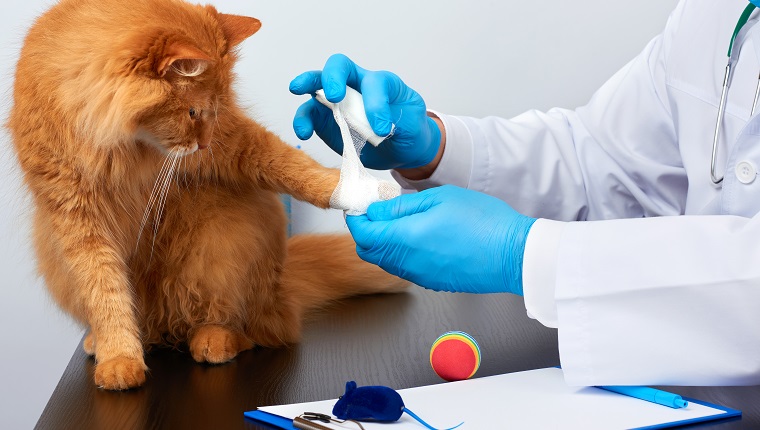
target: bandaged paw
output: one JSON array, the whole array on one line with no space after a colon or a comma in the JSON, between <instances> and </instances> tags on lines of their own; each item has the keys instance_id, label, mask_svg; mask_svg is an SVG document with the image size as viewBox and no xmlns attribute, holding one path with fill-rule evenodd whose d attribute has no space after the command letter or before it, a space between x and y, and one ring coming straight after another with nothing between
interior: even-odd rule
<instances>
[{"instance_id":1,"label":"bandaged paw","mask_svg":"<svg viewBox=\"0 0 760 430\"><path fill-rule=\"evenodd\" d=\"M368 205L376 201L387 200L400 195L400 188L398 184L373 177L362 164L359 157L364 146L368 142L374 146L378 146L386 138L377 135L373 132L365 113L361 94L351 88L347 88L345 99L338 103L332 103L327 100L322 90L316 91L316 99L321 103L332 110L334 118L340 129L343 142L342 162L339 182L330 199L330 207L344 210L347 215L358 215L366 213Z\"/></svg>"}]
</instances>

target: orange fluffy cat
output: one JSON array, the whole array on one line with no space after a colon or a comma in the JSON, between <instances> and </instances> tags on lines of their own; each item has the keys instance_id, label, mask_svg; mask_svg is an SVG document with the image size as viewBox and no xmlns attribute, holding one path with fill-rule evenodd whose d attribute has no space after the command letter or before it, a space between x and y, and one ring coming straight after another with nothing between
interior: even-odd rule
<instances>
[{"instance_id":1,"label":"orange fluffy cat","mask_svg":"<svg viewBox=\"0 0 760 430\"><path fill-rule=\"evenodd\" d=\"M350 295L400 290L402 282L359 260L349 236L301 236L286 241L286 218L277 193L285 193L325 209L339 178L338 171L325 168L249 119L236 103L232 86L236 46L261 28L257 19L219 13L211 6L193 5L180 0L62 0L36 21L27 37L17 66L13 107L9 124L17 154L35 203L34 240L40 270L55 301L90 330L83 347L96 358L95 384L110 390L140 386L145 380L144 347L157 344L186 342L195 361L223 363L255 345L276 346L298 341L304 311Z\"/></svg>"}]
</instances>

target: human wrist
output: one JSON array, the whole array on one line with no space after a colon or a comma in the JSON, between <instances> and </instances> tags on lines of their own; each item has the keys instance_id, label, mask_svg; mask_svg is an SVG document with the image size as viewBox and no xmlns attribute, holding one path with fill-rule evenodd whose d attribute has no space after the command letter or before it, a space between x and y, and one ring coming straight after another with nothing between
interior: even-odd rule
<instances>
[{"instance_id":1,"label":"human wrist","mask_svg":"<svg viewBox=\"0 0 760 430\"><path fill-rule=\"evenodd\" d=\"M436 148L432 160L421 166L412 168L398 169L394 169L405 178L411 180L423 180L428 178L434 173L442 158L445 150L446 138L445 128L442 121L438 117L428 112L427 122L431 137L430 147L433 154L432 148Z\"/></svg>"},{"instance_id":2,"label":"human wrist","mask_svg":"<svg viewBox=\"0 0 760 430\"><path fill-rule=\"evenodd\" d=\"M517 219L513 220L508 231L506 232L505 245L507 247L504 262L504 283L506 291L521 296L523 295L523 264L525 251L528 235L533 225L537 219L523 215L518 215Z\"/></svg>"}]
</instances>

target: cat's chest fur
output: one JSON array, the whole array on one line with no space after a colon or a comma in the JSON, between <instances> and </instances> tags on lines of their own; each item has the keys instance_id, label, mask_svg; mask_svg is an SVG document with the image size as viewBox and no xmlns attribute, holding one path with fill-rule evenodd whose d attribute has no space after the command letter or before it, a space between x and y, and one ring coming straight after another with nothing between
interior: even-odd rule
<instances>
[{"instance_id":1,"label":"cat's chest fur","mask_svg":"<svg viewBox=\"0 0 760 430\"><path fill-rule=\"evenodd\" d=\"M94 212L96 222L100 223L110 231L128 255L138 251L138 241L151 240L161 226L161 222L167 210L173 210L170 200L172 196L182 191L181 186L186 189L197 188L196 180L183 171L189 161L163 155L154 149L143 146L131 151L105 150L93 155L103 162L97 163L81 159L88 168L83 173L72 190L82 205L88 205L90 210ZM80 154L84 159L89 154Z\"/></svg>"}]
</instances>

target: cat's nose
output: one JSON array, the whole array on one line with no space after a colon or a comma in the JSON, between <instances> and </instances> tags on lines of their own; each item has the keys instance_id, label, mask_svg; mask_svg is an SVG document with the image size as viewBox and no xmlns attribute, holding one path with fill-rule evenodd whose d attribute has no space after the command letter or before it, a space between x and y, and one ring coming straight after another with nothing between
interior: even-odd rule
<instances>
[{"instance_id":1,"label":"cat's nose","mask_svg":"<svg viewBox=\"0 0 760 430\"><path fill-rule=\"evenodd\" d=\"M211 138L202 137L197 140L198 149L201 150L206 148L210 146L211 142Z\"/></svg>"},{"instance_id":2,"label":"cat's nose","mask_svg":"<svg viewBox=\"0 0 760 430\"><path fill-rule=\"evenodd\" d=\"M196 135L197 139L198 148L199 150L207 148L211 145L212 138L212 134L209 128L203 128L201 132Z\"/></svg>"}]
</instances>

